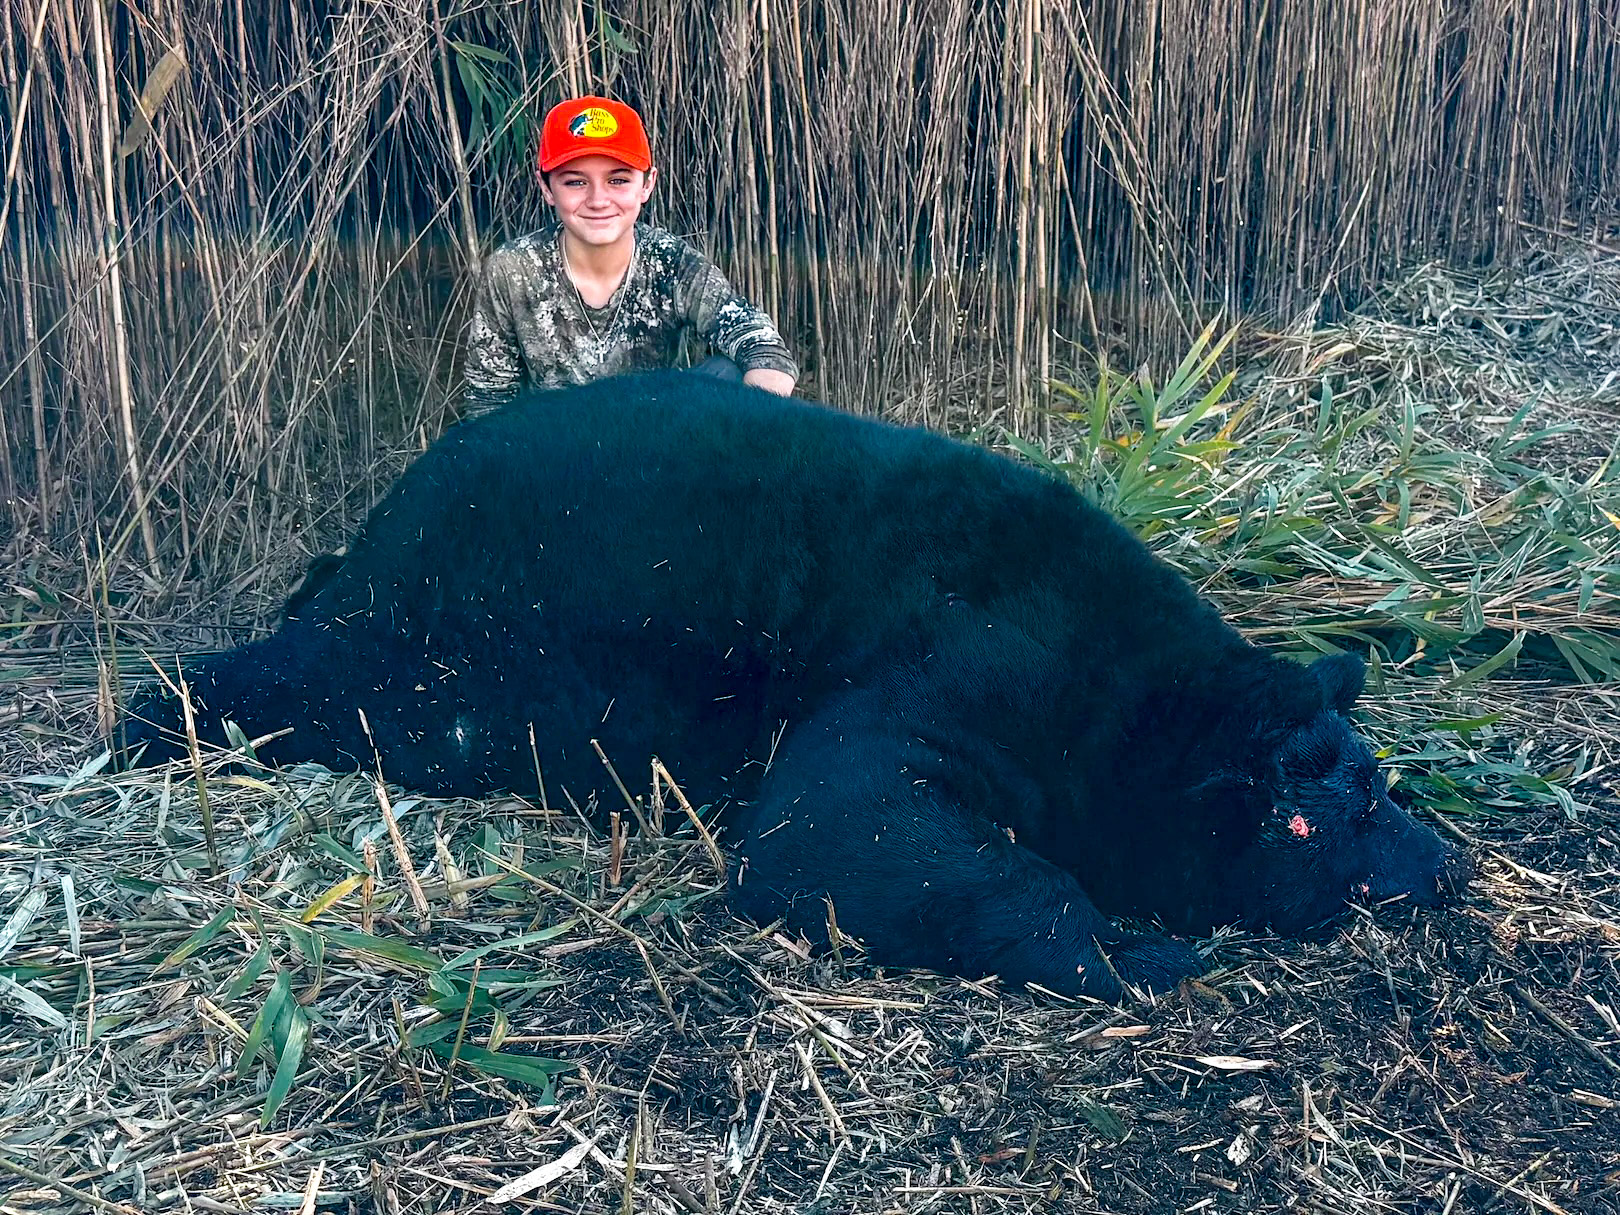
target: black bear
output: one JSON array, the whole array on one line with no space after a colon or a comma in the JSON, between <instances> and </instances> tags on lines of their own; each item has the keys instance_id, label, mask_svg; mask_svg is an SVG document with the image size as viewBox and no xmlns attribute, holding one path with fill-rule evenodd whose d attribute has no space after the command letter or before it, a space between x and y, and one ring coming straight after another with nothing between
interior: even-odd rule
<instances>
[{"instance_id":1,"label":"black bear","mask_svg":"<svg viewBox=\"0 0 1620 1215\"><path fill-rule=\"evenodd\" d=\"M973 445L675 372L535 395L453 428L405 472L348 546L299 590L278 633L190 667L200 729L232 718L252 735L290 727L260 758L370 767L376 752L387 777L426 792L535 791L531 726L546 783L585 804L612 785L591 740L622 768L662 756L694 800L727 808L736 906L826 940L829 914L879 962L1038 983L1057 992L1117 997L1121 980L1162 990L1201 969L1198 953L1168 936L1122 932L1097 909L1195 932L1236 920L1294 930L1328 918L1350 898L1435 903L1466 878L1466 861L1391 801L1373 757L1342 717L1362 688L1361 661L1342 655L1304 666L1253 647L1125 529L1058 480ZM178 706L160 691L136 707L131 732L150 760L172 753Z\"/></svg>"}]
</instances>

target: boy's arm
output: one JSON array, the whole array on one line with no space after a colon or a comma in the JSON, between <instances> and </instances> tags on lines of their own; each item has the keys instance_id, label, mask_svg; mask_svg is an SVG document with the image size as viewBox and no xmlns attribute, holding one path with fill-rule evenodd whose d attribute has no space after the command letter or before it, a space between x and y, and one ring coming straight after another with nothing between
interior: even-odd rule
<instances>
[{"instance_id":1,"label":"boy's arm","mask_svg":"<svg viewBox=\"0 0 1620 1215\"><path fill-rule=\"evenodd\" d=\"M798 367L771 318L734 290L720 270L693 248L686 257L681 282L684 310L689 323L707 340L716 352L734 361L744 372L745 381L785 395L791 392L798 376Z\"/></svg>"},{"instance_id":2,"label":"boy's arm","mask_svg":"<svg viewBox=\"0 0 1620 1215\"><path fill-rule=\"evenodd\" d=\"M480 413L502 406L515 398L522 380L522 358L506 289L506 262L498 252L486 261L475 297L465 354L463 403L468 413Z\"/></svg>"}]
</instances>

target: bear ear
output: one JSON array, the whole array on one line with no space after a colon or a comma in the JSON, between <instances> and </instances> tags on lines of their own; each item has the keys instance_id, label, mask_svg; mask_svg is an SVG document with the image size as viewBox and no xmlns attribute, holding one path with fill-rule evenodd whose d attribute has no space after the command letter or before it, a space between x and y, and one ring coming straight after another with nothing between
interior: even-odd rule
<instances>
[{"instance_id":1,"label":"bear ear","mask_svg":"<svg viewBox=\"0 0 1620 1215\"><path fill-rule=\"evenodd\" d=\"M1346 653L1324 656L1311 664L1308 671L1321 688L1326 706L1336 712L1345 713L1360 695L1364 686L1364 662L1359 656Z\"/></svg>"}]
</instances>

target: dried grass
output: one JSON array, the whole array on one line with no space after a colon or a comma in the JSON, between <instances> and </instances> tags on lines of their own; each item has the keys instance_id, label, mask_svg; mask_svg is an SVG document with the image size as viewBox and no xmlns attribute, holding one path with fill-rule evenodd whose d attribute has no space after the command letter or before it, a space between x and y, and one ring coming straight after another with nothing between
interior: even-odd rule
<instances>
[{"instance_id":1,"label":"dried grass","mask_svg":"<svg viewBox=\"0 0 1620 1215\"><path fill-rule=\"evenodd\" d=\"M970 4L962 0L773 0L708 7L644 0L612 4L281 4L180 0L154 12L68 0L0 2L6 126L0 271L17 306L0 311L0 509L13 531L144 567L128 591L153 604L199 580L251 624L265 623L234 581L338 537L389 478L384 452L430 440L451 417L459 336L477 248L535 224L544 211L529 172L535 117L565 92L607 88L646 109L666 171L656 217L704 244L783 322L825 398L938 426L965 414L1043 438L1047 379L1100 347L1155 355L1184 346L1210 313L1329 311L1419 255L1512 264L1529 234L1574 230L1614 242L1599 209L1614 193L1620 149L1615 12L1593 0L1193 4Z\"/></svg>"}]
</instances>

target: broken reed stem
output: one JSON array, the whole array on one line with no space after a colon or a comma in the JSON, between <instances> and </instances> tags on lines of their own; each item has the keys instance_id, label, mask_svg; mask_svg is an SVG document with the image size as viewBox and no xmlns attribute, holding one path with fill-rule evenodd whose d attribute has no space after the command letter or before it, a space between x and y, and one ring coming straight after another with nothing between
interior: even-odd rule
<instances>
[{"instance_id":1,"label":"broken reed stem","mask_svg":"<svg viewBox=\"0 0 1620 1215\"><path fill-rule=\"evenodd\" d=\"M836 1106L830 1097L817 1074L809 1048L802 1042L795 1042L795 1046L801 1060L806 1078L815 1093L827 1116L829 1139L835 1142L848 1139L848 1131Z\"/></svg>"},{"instance_id":2,"label":"broken reed stem","mask_svg":"<svg viewBox=\"0 0 1620 1215\"><path fill-rule=\"evenodd\" d=\"M717 879L722 882L727 881L728 869L724 857L708 828L660 759L656 756L651 760L655 784L660 780L672 792L707 850Z\"/></svg>"},{"instance_id":3,"label":"broken reed stem","mask_svg":"<svg viewBox=\"0 0 1620 1215\"><path fill-rule=\"evenodd\" d=\"M448 1102L450 1094L453 1076L465 1038L466 1031L477 990L481 970L482 958L475 960L466 998L461 1013L456 1036L446 1067L441 1092L441 1103Z\"/></svg>"},{"instance_id":4,"label":"broken reed stem","mask_svg":"<svg viewBox=\"0 0 1620 1215\"><path fill-rule=\"evenodd\" d=\"M467 270L470 276L477 276L481 260L468 166L449 73L449 54L438 0L432 0L430 11L437 52L437 63L440 86L440 115L443 129L449 140L461 213Z\"/></svg>"},{"instance_id":5,"label":"broken reed stem","mask_svg":"<svg viewBox=\"0 0 1620 1215\"><path fill-rule=\"evenodd\" d=\"M642 1130L642 1105L638 1103L626 1149L626 1159L620 1209L620 1215L635 1215L634 1195L638 1148Z\"/></svg>"},{"instance_id":6,"label":"broken reed stem","mask_svg":"<svg viewBox=\"0 0 1620 1215\"><path fill-rule=\"evenodd\" d=\"M213 815L208 793L207 780L203 768L189 689L182 670L177 665L178 692L183 714L183 722L191 770L198 797L199 811L203 826L210 877L215 876L219 868Z\"/></svg>"},{"instance_id":7,"label":"broken reed stem","mask_svg":"<svg viewBox=\"0 0 1620 1215\"><path fill-rule=\"evenodd\" d=\"M503 857L486 852L481 853L513 876L566 901L593 921L634 943L639 948L646 948L668 966L725 1006L731 1006L735 1001L731 995L667 955L655 945L645 941L631 930L556 884L513 865Z\"/></svg>"},{"instance_id":8,"label":"broken reed stem","mask_svg":"<svg viewBox=\"0 0 1620 1215\"><path fill-rule=\"evenodd\" d=\"M644 835L650 838L653 834L636 799L632 796L605 753L598 740L592 738L590 743L604 766Z\"/></svg>"},{"instance_id":9,"label":"broken reed stem","mask_svg":"<svg viewBox=\"0 0 1620 1215\"><path fill-rule=\"evenodd\" d=\"M375 768L373 791L390 840L397 864L405 881L414 907L425 924L429 917L429 905L394 813L384 780L380 756L368 719L363 709L357 709L363 729L373 749Z\"/></svg>"},{"instance_id":10,"label":"broken reed stem","mask_svg":"<svg viewBox=\"0 0 1620 1215\"><path fill-rule=\"evenodd\" d=\"M95 1194L75 1187L10 1160L5 1154L0 1153L0 1168L41 1186L47 1187L99 1211L109 1212L113 1215L139 1215L134 1208L126 1204L109 1201Z\"/></svg>"},{"instance_id":11,"label":"broken reed stem","mask_svg":"<svg viewBox=\"0 0 1620 1215\"><path fill-rule=\"evenodd\" d=\"M622 881L622 869L628 825L619 811L612 811L610 815L610 829L609 886L618 887Z\"/></svg>"},{"instance_id":12,"label":"broken reed stem","mask_svg":"<svg viewBox=\"0 0 1620 1215\"><path fill-rule=\"evenodd\" d=\"M1564 1019L1545 1005L1539 998L1515 981L1510 983L1510 990L1530 1008L1567 1038L1580 1050L1612 1074L1620 1075L1620 1065L1602 1052Z\"/></svg>"},{"instance_id":13,"label":"broken reed stem","mask_svg":"<svg viewBox=\"0 0 1620 1215\"><path fill-rule=\"evenodd\" d=\"M648 952L647 944L632 934L631 940L641 957L650 980L661 1004L677 1036L682 1038L686 1036L682 1019L675 1008Z\"/></svg>"}]
</instances>

